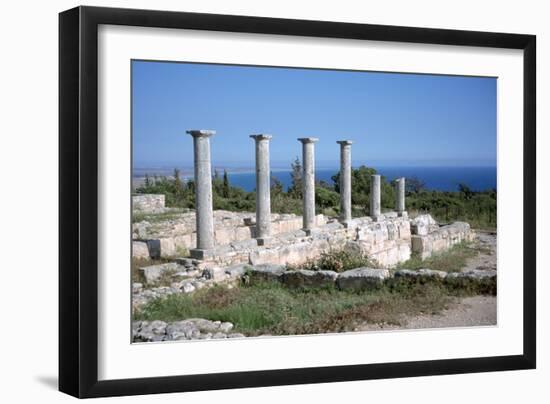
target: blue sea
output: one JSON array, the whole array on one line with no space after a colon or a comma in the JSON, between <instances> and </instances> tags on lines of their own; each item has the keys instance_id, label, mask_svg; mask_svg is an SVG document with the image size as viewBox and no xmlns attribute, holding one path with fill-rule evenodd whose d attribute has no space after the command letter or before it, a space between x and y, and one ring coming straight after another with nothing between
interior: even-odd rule
<instances>
[{"instance_id":1,"label":"blue sea","mask_svg":"<svg viewBox=\"0 0 550 404\"><path fill-rule=\"evenodd\" d=\"M383 167L377 169L378 173L384 176L389 180L401 177L416 177L425 183L427 189L443 191L457 191L459 183L463 183L469 186L472 190L479 191L497 188L497 182L496 167ZM252 191L255 187L255 174L252 172L237 172L233 173L229 172L228 176L231 185L240 187L247 191ZM321 180L333 184L331 177L337 173L338 169L320 169L316 171L316 181ZM272 170L272 175L282 182L285 189L291 184L290 170Z\"/></svg>"},{"instance_id":2,"label":"blue sea","mask_svg":"<svg viewBox=\"0 0 550 404\"><path fill-rule=\"evenodd\" d=\"M411 178L415 177L421 180L429 190L450 191L457 191L459 183L463 183L476 191L482 191L497 188L497 172L496 167L417 167L410 166L406 167L377 167L377 172L390 180L401 177ZM242 188L247 191L253 191L255 187L255 173L249 170L233 171L229 169L228 174L230 185ZM139 181L143 179L145 173L151 175L172 175L173 169L166 168L134 167L134 178ZM272 175L282 182L286 190L291 183L290 169L272 169ZM328 169L324 168L316 170L316 181L322 180L333 185L331 177L337 173L338 169ZM193 174L187 169L182 169L182 178L188 178ZM222 175L223 169L217 170Z\"/></svg>"}]
</instances>

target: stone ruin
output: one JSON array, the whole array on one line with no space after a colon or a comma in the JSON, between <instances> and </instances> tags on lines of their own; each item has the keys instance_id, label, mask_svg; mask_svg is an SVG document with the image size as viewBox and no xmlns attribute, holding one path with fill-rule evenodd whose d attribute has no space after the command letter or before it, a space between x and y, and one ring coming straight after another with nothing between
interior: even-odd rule
<instances>
[{"instance_id":1,"label":"stone ruin","mask_svg":"<svg viewBox=\"0 0 550 404\"><path fill-rule=\"evenodd\" d=\"M380 199L380 175L372 175L370 198L370 217L351 218L351 140L338 141L340 148L340 217L330 218L315 213L315 178L314 145L317 138L300 138L303 154L303 216L288 214L272 214L270 204L270 178L269 143L272 137L264 134L251 135L255 142L256 156L256 213L240 212L214 211L212 204L212 180L210 154L210 138L216 132L205 130L188 131L194 142L194 159L196 210L159 223L140 222L133 224L133 256L143 258L177 257L188 251L190 257L177 258L178 264L204 269L224 268L241 264L259 265L264 264L299 265L319 257L323 253L336 250L353 250L363 253L383 267L389 268L409 259L414 252L424 259L436 252L443 251L464 240L471 241L475 236L468 223L458 222L441 226L429 214L410 219L405 208L405 178L395 180L395 211L382 213ZM143 212L159 213L166 210L163 195L135 195L133 199L133 208Z\"/></svg>"}]
</instances>

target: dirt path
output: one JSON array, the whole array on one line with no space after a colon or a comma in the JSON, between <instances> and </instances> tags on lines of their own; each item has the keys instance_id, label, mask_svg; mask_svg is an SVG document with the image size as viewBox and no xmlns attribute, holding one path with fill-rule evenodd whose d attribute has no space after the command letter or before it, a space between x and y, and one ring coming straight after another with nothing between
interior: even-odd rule
<instances>
[{"instance_id":1,"label":"dirt path","mask_svg":"<svg viewBox=\"0 0 550 404\"><path fill-rule=\"evenodd\" d=\"M465 267L464 266L463 271L467 271L476 269L485 270L497 270L496 244L497 246L496 233L478 232L476 242L477 246L480 250L480 253L475 257L468 260Z\"/></svg>"},{"instance_id":2,"label":"dirt path","mask_svg":"<svg viewBox=\"0 0 550 404\"><path fill-rule=\"evenodd\" d=\"M403 320L403 324L399 326L383 324L365 324L359 327L358 330L365 331L400 329L438 328L447 327L463 327L497 325L497 300L496 296L475 296L461 299L457 299L445 310L441 313L436 315L421 315L409 318ZM462 271L468 271L476 269L489 270L496 270L496 234L490 233L480 232L477 236L476 244L480 251L478 255L468 260Z\"/></svg>"}]
</instances>

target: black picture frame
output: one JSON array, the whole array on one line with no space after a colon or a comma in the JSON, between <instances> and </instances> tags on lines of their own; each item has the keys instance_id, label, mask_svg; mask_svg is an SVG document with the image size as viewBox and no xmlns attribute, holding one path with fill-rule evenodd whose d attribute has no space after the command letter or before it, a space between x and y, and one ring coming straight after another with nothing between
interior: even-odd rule
<instances>
[{"instance_id":1,"label":"black picture frame","mask_svg":"<svg viewBox=\"0 0 550 404\"><path fill-rule=\"evenodd\" d=\"M284 385L495 371L536 368L536 75L536 36L528 35L403 27L302 20L111 8L77 7L59 14L59 20L59 235L59 390L80 398ZM523 112L524 171L523 208L524 237L523 242L523 355L505 356L289 369L98 381L98 153L98 53L98 28L100 24L218 31L401 42L517 49L523 50L524 69Z\"/></svg>"}]
</instances>

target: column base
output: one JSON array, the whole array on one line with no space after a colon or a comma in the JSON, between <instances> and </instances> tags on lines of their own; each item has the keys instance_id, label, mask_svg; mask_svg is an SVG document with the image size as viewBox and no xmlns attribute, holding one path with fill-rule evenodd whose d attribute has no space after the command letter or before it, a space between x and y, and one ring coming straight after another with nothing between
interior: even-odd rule
<instances>
[{"instance_id":1,"label":"column base","mask_svg":"<svg viewBox=\"0 0 550 404\"><path fill-rule=\"evenodd\" d=\"M376 215L378 216L371 216L372 221L375 222L379 222L383 220L384 218L384 216L380 215Z\"/></svg>"},{"instance_id":2,"label":"column base","mask_svg":"<svg viewBox=\"0 0 550 404\"><path fill-rule=\"evenodd\" d=\"M189 250L191 258L201 260L206 260L212 258L214 255L214 249L200 249L197 248Z\"/></svg>"},{"instance_id":3,"label":"column base","mask_svg":"<svg viewBox=\"0 0 550 404\"><path fill-rule=\"evenodd\" d=\"M257 244L259 246L265 246L269 245L269 244L272 239L271 237L258 237L260 238L256 238Z\"/></svg>"},{"instance_id":4,"label":"column base","mask_svg":"<svg viewBox=\"0 0 550 404\"><path fill-rule=\"evenodd\" d=\"M407 211L402 211L404 212L398 212L398 215L399 217L408 218L408 214Z\"/></svg>"}]
</instances>

